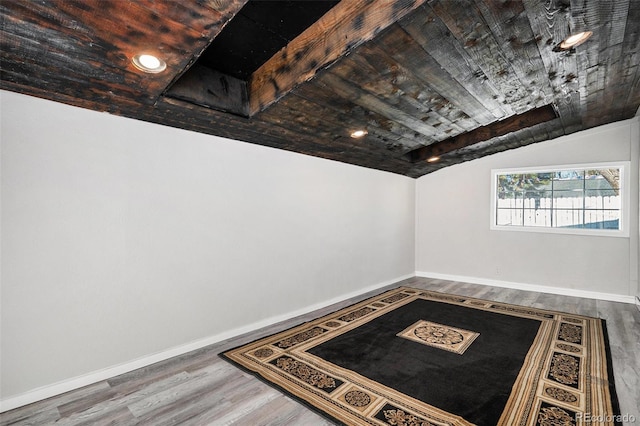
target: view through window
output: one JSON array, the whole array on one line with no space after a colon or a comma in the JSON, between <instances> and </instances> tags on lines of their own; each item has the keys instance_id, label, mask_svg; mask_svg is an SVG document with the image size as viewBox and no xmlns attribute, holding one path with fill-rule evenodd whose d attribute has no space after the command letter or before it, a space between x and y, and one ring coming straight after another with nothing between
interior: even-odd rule
<instances>
[{"instance_id":1,"label":"view through window","mask_svg":"<svg viewBox=\"0 0 640 426\"><path fill-rule=\"evenodd\" d=\"M493 223L494 227L514 227L552 229L597 230L622 231L624 164L609 164L592 166L542 170L494 171L494 208Z\"/></svg>"}]
</instances>

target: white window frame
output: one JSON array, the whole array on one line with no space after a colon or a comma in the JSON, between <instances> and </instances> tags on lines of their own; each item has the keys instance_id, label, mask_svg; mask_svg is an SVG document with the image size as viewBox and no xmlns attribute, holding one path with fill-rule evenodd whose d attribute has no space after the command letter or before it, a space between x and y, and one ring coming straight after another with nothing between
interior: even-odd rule
<instances>
[{"instance_id":1,"label":"white window frame","mask_svg":"<svg viewBox=\"0 0 640 426\"><path fill-rule=\"evenodd\" d=\"M490 229L497 231L529 232L559 234L581 235L615 237L629 237L629 219L630 185L629 173L630 161L618 161L616 162L609 162L561 165L555 166L528 167L501 169L492 169L491 174L491 200ZM497 225L497 177L502 174L535 173L544 173L571 170L613 168L620 168L620 191L621 197L620 220L620 229L616 230L604 229L559 228L532 226Z\"/></svg>"}]
</instances>

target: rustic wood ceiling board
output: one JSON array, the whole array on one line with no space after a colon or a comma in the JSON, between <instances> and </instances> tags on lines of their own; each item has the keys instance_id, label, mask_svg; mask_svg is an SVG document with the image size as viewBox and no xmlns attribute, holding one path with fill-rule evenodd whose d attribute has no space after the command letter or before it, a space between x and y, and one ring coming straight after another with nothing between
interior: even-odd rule
<instances>
[{"instance_id":1,"label":"rustic wood ceiling board","mask_svg":"<svg viewBox=\"0 0 640 426\"><path fill-rule=\"evenodd\" d=\"M462 44L456 39L436 12L427 5L418 9L405 20L400 21L401 26L438 64L440 69L446 70L452 78L462 85L468 94L466 98L473 97L490 111L493 116L491 122L514 114L513 109L507 104L502 103L500 99L502 95L497 88L493 87L478 65L474 63ZM467 7L467 2L450 2L449 7L462 10ZM486 124L491 121L484 121L479 124Z\"/></svg>"},{"instance_id":2,"label":"rustic wood ceiling board","mask_svg":"<svg viewBox=\"0 0 640 426\"><path fill-rule=\"evenodd\" d=\"M152 105L155 101L155 97L148 97L137 89L133 79L123 80L121 74L111 73L106 70L100 72L100 76L93 76L96 72L95 65L87 65L91 68L85 73L78 69L72 69L71 62L66 59L64 55L60 55L50 50L45 57L47 64L43 63L42 58L36 62L22 59L20 54L21 50L15 51L5 48L5 44L1 42L3 53L0 62L2 62L2 79L0 83L0 88L18 91L29 94L31 90L45 98L79 105L93 110L96 105L102 105L98 110L105 111L111 111L120 102L133 105L147 104ZM72 97L73 101L58 99L62 94ZM103 76L109 76L111 81L104 81ZM26 91L21 91L20 88L26 88Z\"/></svg>"},{"instance_id":3,"label":"rustic wood ceiling board","mask_svg":"<svg viewBox=\"0 0 640 426\"><path fill-rule=\"evenodd\" d=\"M418 162L426 160L432 157L439 157L457 150L500 136L519 131L557 118L554 108L550 106L545 106L520 114L512 116L485 126L480 127L474 130L428 146L420 148L410 153L411 161Z\"/></svg>"},{"instance_id":4,"label":"rustic wood ceiling board","mask_svg":"<svg viewBox=\"0 0 640 426\"><path fill-rule=\"evenodd\" d=\"M444 120L440 121L436 119L429 106L422 103L413 98L411 93L406 93L403 89L404 85L398 80L406 80L406 78L391 77L385 69L381 74L372 66L366 58L374 62L380 62L381 58L372 54L364 55L355 53L341 60L339 65L332 68L329 73L339 76L343 80L361 88L367 93L376 97L394 109L409 115L413 119L409 121L397 119L397 114L383 112L381 108L372 108L373 110L422 134L435 141L445 139L450 131L456 134L463 133L463 129L452 123L447 121L450 127L442 127ZM379 76L373 79L369 77L362 79L358 78L363 69L368 76ZM421 123L419 128L416 128L415 123ZM354 102L365 107L365 103Z\"/></svg>"},{"instance_id":5,"label":"rustic wood ceiling board","mask_svg":"<svg viewBox=\"0 0 640 426\"><path fill-rule=\"evenodd\" d=\"M569 52L554 52L552 48L569 35L568 30L569 14L568 10L556 7L554 0L545 4L537 0L522 0L533 32L536 36L537 46L539 51L554 94L556 107L567 134L583 129L578 80L578 74L575 56Z\"/></svg>"},{"instance_id":6,"label":"rustic wood ceiling board","mask_svg":"<svg viewBox=\"0 0 640 426\"><path fill-rule=\"evenodd\" d=\"M393 141L400 141L404 144L412 145L416 133L372 111L363 108L344 99L334 95L330 88L322 83L321 79L317 78L311 82L300 86L295 89L295 95L326 108L329 113L336 117L351 117L348 122L354 122L367 131L375 131L376 134Z\"/></svg>"},{"instance_id":7,"label":"rustic wood ceiling board","mask_svg":"<svg viewBox=\"0 0 640 426\"><path fill-rule=\"evenodd\" d=\"M528 88L533 107L537 107L554 102L553 91L549 83L549 77L544 71L544 64L541 58L536 42L536 37L531 28L528 17L521 1L513 1L505 3L499 3L494 1L476 0L476 5L495 38L500 44L501 51L505 58L511 65L517 77L528 84Z\"/></svg>"},{"instance_id":8,"label":"rustic wood ceiling board","mask_svg":"<svg viewBox=\"0 0 640 426\"><path fill-rule=\"evenodd\" d=\"M333 152L337 150L344 151L351 149L353 145L352 140L346 132L335 132L341 127L336 127L334 123L326 121L323 116L314 113L314 109L307 109L303 110L298 107L297 103L289 94L286 98L282 98L277 104L259 114L259 119L277 126L285 128L298 134L305 134L316 141L313 145L306 149L311 149L315 152Z\"/></svg>"},{"instance_id":9,"label":"rustic wood ceiling board","mask_svg":"<svg viewBox=\"0 0 640 426\"><path fill-rule=\"evenodd\" d=\"M351 114L359 118L364 118L370 126L386 130L402 138L416 141L423 145L431 143L432 139L389 117L380 113L366 105L362 106L363 100L359 103L353 102L353 97L345 96L334 86L325 81L327 73L325 72L312 82L300 87L298 93L314 93L311 95L304 95L306 98L320 102L325 105L345 113ZM378 100L376 103L383 109L387 108L386 104ZM340 77L328 76L334 80ZM367 94L369 99L376 97ZM414 121L413 116L408 119ZM341 83L343 87L345 83Z\"/></svg>"},{"instance_id":10,"label":"rustic wood ceiling board","mask_svg":"<svg viewBox=\"0 0 640 426\"><path fill-rule=\"evenodd\" d=\"M631 3L624 1L596 3L592 1L585 6L591 8L585 18L587 28L594 31L593 37L577 49L579 54L583 46L590 66L587 70L587 86L584 90L584 103L583 122L587 128L631 117L636 110L632 107L626 108L626 103L619 100L626 99L634 90L630 90L633 80L628 78L630 68L637 67L638 57L638 44L637 29L639 16L629 19L632 12Z\"/></svg>"},{"instance_id":11,"label":"rustic wood ceiling board","mask_svg":"<svg viewBox=\"0 0 640 426\"><path fill-rule=\"evenodd\" d=\"M571 13L570 21L571 33L575 33L587 29L594 32L592 37L576 48L575 56L578 69L578 79L580 86L579 92L581 96L582 120L585 128L592 127L594 122L594 115L598 115L595 122L600 121L602 112L598 105L603 105L605 84L605 78L616 58L608 55L613 52L616 56L621 52L608 49L611 45L610 35L611 31L612 8L593 0L573 0L570 7Z\"/></svg>"},{"instance_id":12,"label":"rustic wood ceiling board","mask_svg":"<svg viewBox=\"0 0 640 426\"><path fill-rule=\"evenodd\" d=\"M640 103L640 13L640 2L635 1L629 4L629 8L623 44L624 44L623 55L627 62L628 66L622 86L627 85L629 92L626 98L625 107L626 111L637 110Z\"/></svg>"},{"instance_id":13,"label":"rustic wood ceiling board","mask_svg":"<svg viewBox=\"0 0 640 426\"><path fill-rule=\"evenodd\" d=\"M474 3L466 2L464 6L453 10L449 4L441 1L433 1L428 4L446 26L462 48L469 61L477 66L482 73L475 72L474 75L494 90L497 96L496 100L512 108L513 113L519 114L535 107L531 94L535 88L530 83L529 79L520 80L520 76L526 74L525 71L513 69L517 65L508 61L503 50L504 43L497 41L481 12Z\"/></svg>"},{"instance_id":14,"label":"rustic wood ceiling board","mask_svg":"<svg viewBox=\"0 0 640 426\"><path fill-rule=\"evenodd\" d=\"M212 9L220 13L222 18L220 22L224 22L224 25L240 11L247 1L248 0L195 0L196 4L202 5L210 9ZM174 2L171 1L167 2L169 7L175 7ZM192 12L194 8L188 3L185 4ZM208 18L204 15L204 19L208 21ZM212 25L210 21L207 25ZM217 23L213 25L218 25Z\"/></svg>"},{"instance_id":15,"label":"rustic wood ceiling board","mask_svg":"<svg viewBox=\"0 0 640 426\"><path fill-rule=\"evenodd\" d=\"M347 147L358 147L358 149L367 149L387 158L402 158L403 154L419 146L417 142L404 139L392 134L371 127L363 120L337 112L324 106L291 93L276 104L258 115L261 119L281 125L287 125L292 122L312 127L308 130L320 139L325 144L330 144L336 141ZM349 135L356 129L367 129L368 134L361 138L353 138ZM324 129L325 134L313 131L317 128Z\"/></svg>"},{"instance_id":16,"label":"rustic wood ceiling board","mask_svg":"<svg viewBox=\"0 0 640 426\"><path fill-rule=\"evenodd\" d=\"M250 111L254 113L267 107L298 85L313 78L318 70L326 67L340 58L357 46L371 39L381 31L420 5L424 0L342 0L314 24L297 37L256 71L252 76L250 83Z\"/></svg>"},{"instance_id":17,"label":"rustic wood ceiling board","mask_svg":"<svg viewBox=\"0 0 640 426\"><path fill-rule=\"evenodd\" d=\"M434 91L415 75L424 73L423 69L410 70L388 55L388 47L383 44L387 35L382 35L379 40L375 40L360 46L354 54L350 55L348 59L357 63L355 70L367 70L369 81L358 79L354 76L341 75L344 79L357 81L361 86L370 91L375 91L372 87L382 81L389 85L393 94L397 99L394 104L403 108L405 105L408 111L415 110L418 118L438 130L443 129L440 134L435 135L436 140L444 139L452 133L457 134L477 127L477 122L471 119L462 111L456 108L447 100ZM407 35L398 25L389 29L388 32L395 31ZM338 72L347 61L343 60L340 65L333 68L332 72Z\"/></svg>"},{"instance_id":18,"label":"rustic wood ceiling board","mask_svg":"<svg viewBox=\"0 0 640 426\"><path fill-rule=\"evenodd\" d=\"M344 128L346 124L354 126L350 130L363 129L380 138L387 144L391 143L393 147L392 151L400 156L405 153L420 146L430 143L431 140L416 132L371 110L366 109L343 98L335 95L331 88L322 82L322 78L317 78L313 81L295 89L295 95L322 107L326 117L331 117L345 123L339 128Z\"/></svg>"},{"instance_id":19,"label":"rustic wood ceiling board","mask_svg":"<svg viewBox=\"0 0 640 426\"><path fill-rule=\"evenodd\" d=\"M182 7L172 10L179 13L174 21L169 15L161 16L149 10L144 1L130 2L71 2L60 1L50 4L57 13L65 13L75 18L84 25L92 29L91 37L96 44L110 46L108 59L112 66L129 71L135 78L135 85L150 97L159 96L172 79L171 71L152 76L155 78L140 78L141 72L136 70L131 63L131 57L142 51L156 54L163 58L172 69L181 70L189 62L192 52L186 49L199 44L204 45L209 41L202 33L180 22L192 19L196 12ZM214 19L220 18L218 12L208 9ZM73 39L74 30L70 28L70 34L64 34L69 39Z\"/></svg>"},{"instance_id":20,"label":"rustic wood ceiling board","mask_svg":"<svg viewBox=\"0 0 640 426\"><path fill-rule=\"evenodd\" d=\"M387 31L380 40L376 40L377 44L398 64L402 64L403 69L410 70L417 82L447 102L441 103L436 102L436 110L449 109L461 112L455 116L447 115L449 119L461 127L467 129L472 129L478 126L480 122L489 122L496 119L483 104L469 94L467 90L447 73L441 67L413 38L403 30Z\"/></svg>"},{"instance_id":21,"label":"rustic wood ceiling board","mask_svg":"<svg viewBox=\"0 0 640 426\"><path fill-rule=\"evenodd\" d=\"M69 78L69 83L53 87L46 81L40 83L53 91L63 91L67 85L74 85L79 98L112 94L133 97L143 103L153 103L171 81L174 73L182 70L191 60L193 48L204 47L209 41L209 36L221 28L224 22L220 22L221 14L205 5L193 5L186 7L177 2L154 2L150 0L142 0L134 2L93 1L50 1L44 2L22 1L3 2L3 29L13 35L5 35L5 41L20 34L20 27L30 28L30 38L34 43L33 53L19 52L27 58L31 58L44 68L53 67L47 74ZM151 76L144 75L131 64L131 57L141 51L158 54L168 63L169 71ZM94 76L96 81L86 81L84 86L76 81L83 76ZM13 42L20 50L20 39ZM12 63L16 61L6 59L2 61Z\"/></svg>"},{"instance_id":22,"label":"rustic wood ceiling board","mask_svg":"<svg viewBox=\"0 0 640 426\"><path fill-rule=\"evenodd\" d=\"M603 99L609 107L609 111L600 111L600 114L592 114L586 119L589 124L594 123L597 119L607 122L619 120L623 117L628 118L634 115L634 106L640 104L640 92L637 87L632 88L640 60L640 35L638 29L638 22L640 22L640 5L636 2L619 1L609 7L614 7L611 22L606 25L610 30L609 43L600 53L604 58L608 58L610 64L605 76ZM635 101L630 103L627 101L635 95Z\"/></svg>"},{"instance_id":23,"label":"rustic wood ceiling board","mask_svg":"<svg viewBox=\"0 0 640 426\"><path fill-rule=\"evenodd\" d=\"M603 64L591 67L585 70L579 70L579 76L581 84L580 90L582 113L582 121L585 128L591 127L597 124L593 124L600 121L604 109L609 109L610 106L604 106L604 89L605 71L609 68L604 62Z\"/></svg>"},{"instance_id":24,"label":"rustic wood ceiling board","mask_svg":"<svg viewBox=\"0 0 640 426\"><path fill-rule=\"evenodd\" d=\"M361 128L369 132L365 139L375 138L374 142L385 146L400 157L407 152L423 145L426 139L411 137L415 133L405 129L412 134L407 137L392 132L400 126L388 126L389 120L371 111L365 110L361 107L344 100L338 104L336 98L331 98L329 89L321 85L317 80L312 84L306 84L295 89L293 96L299 98L300 106L305 112L308 106L311 111L315 111L326 120L336 123L337 128L350 132Z\"/></svg>"},{"instance_id":25,"label":"rustic wood ceiling board","mask_svg":"<svg viewBox=\"0 0 640 426\"><path fill-rule=\"evenodd\" d=\"M333 73L330 71L323 74L321 78L324 83L331 88L334 93L364 108L375 112L408 128L429 138L433 138L438 132L434 127L426 124L412 115L389 104L374 94L370 93Z\"/></svg>"},{"instance_id":26,"label":"rustic wood ceiling board","mask_svg":"<svg viewBox=\"0 0 640 426\"><path fill-rule=\"evenodd\" d=\"M401 96L402 92L397 85L397 79L384 72L380 73L368 60L367 55L359 53L363 50L360 47L357 51L342 59L335 65L331 69L331 73L338 76L344 80L360 87L366 91L379 97L394 106L400 108ZM374 56L373 61L377 62L381 59Z\"/></svg>"},{"instance_id":27,"label":"rustic wood ceiling board","mask_svg":"<svg viewBox=\"0 0 640 426\"><path fill-rule=\"evenodd\" d=\"M70 36L48 21L44 27L35 23L40 15L48 16L50 4L24 13L25 18L20 20L13 17L14 12L22 13L26 7L20 3L10 3L11 11L6 9L8 5L3 3L3 18L0 33L1 60L3 77L2 83L5 88L10 83L27 86L36 86L45 90L50 90L72 94L81 99L83 95L89 98L100 96L101 100L110 92L128 97L144 97L136 87L141 83L141 78L135 75L127 82L120 67L114 66L109 56L114 47L103 43L94 43L88 34L89 30L80 28L80 24L74 24L75 29L69 29L75 39L70 41ZM56 10L48 19L68 22L72 18ZM90 45L90 52L83 52L83 45Z\"/></svg>"},{"instance_id":28,"label":"rustic wood ceiling board","mask_svg":"<svg viewBox=\"0 0 640 426\"><path fill-rule=\"evenodd\" d=\"M375 47L376 42L370 42L361 46L351 55L332 67L328 73L340 77L342 81L337 90L333 87L335 93L343 96L347 93L353 95L347 98L365 108L373 111L429 137L432 140L423 141L422 144L427 144L437 140L444 139L453 134L463 133L464 129L442 117L434 118L437 112L430 110L429 106L418 102L405 92L406 88L397 81L411 81L414 87L407 91L414 90L422 82L410 80L416 76L407 72L400 76L397 71L404 69L396 61L390 58L380 49ZM347 80L365 89L366 93L361 96L353 93L356 88L348 88L343 85ZM457 118L467 121L465 128L469 129L478 126L475 121L472 126L468 123L469 119L463 112L458 111ZM336 82L327 82L325 77L319 79L334 87ZM389 59L393 62L385 70L385 64ZM390 73L396 75L389 79L385 79ZM448 101L440 104L452 106ZM406 35L399 27L397 31ZM371 98L372 94L378 100ZM449 125L440 127L444 123ZM381 104L380 100L388 105ZM409 113L408 118L405 113Z\"/></svg>"},{"instance_id":29,"label":"rustic wood ceiling board","mask_svg":"<svg viewBox=\"0 0 640 426\"><path fill-rule=\"evenodd\" d=\"M607 46L611 28L608 22L613 16L610 4L615 2L596 0L569 0L568 11L569 34L576 34L580 32L588 30L593 32L592 36L588 39L587 43L578 48L578 52L586 56L586 63L585 67L589 68L598 64L598 46ZM621 4L627 1L622 0ZM594 43L597 48L593 48Z\"/></svg>"}]
</instances>

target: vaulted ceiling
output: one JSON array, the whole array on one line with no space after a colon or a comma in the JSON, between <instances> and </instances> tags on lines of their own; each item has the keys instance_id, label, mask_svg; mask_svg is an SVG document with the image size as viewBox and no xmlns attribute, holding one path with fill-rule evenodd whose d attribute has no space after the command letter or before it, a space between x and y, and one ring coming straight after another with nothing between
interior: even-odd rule
<instances>
[{"instance_id":1,"label":"vaulted ceiling","mask_svg":"<svg viewBox=\"0 0 640 426\"><path fill-rule=\"evenodd\" d=\"M238 0L13 0L1 2L1 75L0 88L109 113L415 177L451 165L634 116L640 104L640 0L412 0L272 1ZM138 53L152 53L166 61L167 69L155 74L143 73L131 61ZM590 39L575 48L559 51L558 44L570 34L586 30L594 32ZM350 137L354 130L365 130L363 138Z\"/></svg>"}]
</instances>

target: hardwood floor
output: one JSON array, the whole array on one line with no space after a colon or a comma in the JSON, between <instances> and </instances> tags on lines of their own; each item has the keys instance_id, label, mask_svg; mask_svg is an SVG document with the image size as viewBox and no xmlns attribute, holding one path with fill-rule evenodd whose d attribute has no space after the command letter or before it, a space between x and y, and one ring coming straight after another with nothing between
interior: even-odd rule
<instances>
[{"instance_id":1,"label":"hardwood floor","mask_svg":"<svg viewBox=\"0 0 640 426\"><path fill-rule=\"evenodd\" d=\"M274 389L219 358L217 353L329 313L380 292L381 290L347 300L296 318L250 333L144 368L61 395L1 414L0 425L130 425L141 424L166 425L170 424L195 425L326 425L333 424ZM622 414L631 414L640 422L640 356L640 313L635 305L604 301L515 290L416 277L395 284L385 289L401 285L510 303L604 318L607 322L616 386Z\"/></svg>"}]
</instances>

